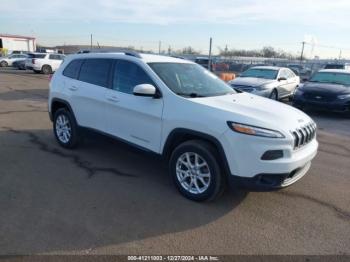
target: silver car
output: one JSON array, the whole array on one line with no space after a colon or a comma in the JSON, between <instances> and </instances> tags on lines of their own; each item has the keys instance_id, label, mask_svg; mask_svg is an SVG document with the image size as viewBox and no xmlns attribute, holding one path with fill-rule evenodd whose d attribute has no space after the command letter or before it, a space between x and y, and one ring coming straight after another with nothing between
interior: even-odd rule
<instances>
[{"instance_id":1,"label":"silver car","mask_svg":"<svg viewBox=\"0 0 350 262\"><path fill-rule=\"evenodd\" d=\"M257 95L267 97L276 100L292 96L296 88L300 83L300 78L291 70L287 68L280 67L266 66L256 66L251 68L244 72L237 78L229 82L229 85L236 90L240 91L247 92Z\"/></svg>"},{"instance_id":2,"label":"silver car","mask_svg":"<svg viewBox=\"0 0 350 262\"><path fill-rule=\"evenodd\" d=\"M14 54L4 57L0 57L0 66L3 67L12 66L13 62L22 61L24 61L28 56L25 54Z\"/></svg>"}]
</instances>

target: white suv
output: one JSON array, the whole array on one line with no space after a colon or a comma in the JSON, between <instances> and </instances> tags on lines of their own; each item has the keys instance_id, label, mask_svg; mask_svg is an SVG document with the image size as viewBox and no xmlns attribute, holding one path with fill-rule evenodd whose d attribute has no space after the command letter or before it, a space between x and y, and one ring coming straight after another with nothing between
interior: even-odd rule
<instances>
[{"instance_id":1,"label":"white suv","mask_svg":"<svg viewBox=\"0 0 350 262\"><path fill-rule=\"evenodd\" d=\"M280 188L290 185L304 176L317 152L316 126L310 117L293 107L248 93L238 93L214 75L199 65L185 60L162 56L126 52L122 53L93 53L68 56L54 75L50 83L49 112L53 125L55 137L60 145L67 148L74 148L81 137L82 128L96 130L151 152L162 155L169 163L169 170L179 191L187 198L198 201L214 199L222 192L227 181L265 189Z\"/></svg>"},{"instance_id":2,"label":"white suv","mask_svg":"<svg viewBox=\"0 0 350 262\"><path fill-rule=\"evenodd\" d=\"M29 57L30 58L26 59L25 65L26 69L32 70L36 73L51 74L57 70L62 63L65 57L65 55L52 53L32 53L28 54Z\"/></svg>"}]
</instances>

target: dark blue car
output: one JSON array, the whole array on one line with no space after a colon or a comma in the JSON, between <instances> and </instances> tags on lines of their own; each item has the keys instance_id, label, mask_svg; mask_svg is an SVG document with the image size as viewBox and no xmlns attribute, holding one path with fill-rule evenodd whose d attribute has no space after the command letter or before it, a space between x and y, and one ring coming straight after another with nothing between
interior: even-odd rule
<instances>
[{"instance_id":1,"label":"dark blue car","mask_svg":"<svg viewBox=\"0 0 350 262\"><path fill-rule=\"evenodd\" d=\"M322 70L317 73L307 82L297 88L294 94L293 101L293 106L302 109L311 109L341 112L346 113L350 115L350 71L344 70L328 69L330 70Z\"/></svg>"}]
</instances>

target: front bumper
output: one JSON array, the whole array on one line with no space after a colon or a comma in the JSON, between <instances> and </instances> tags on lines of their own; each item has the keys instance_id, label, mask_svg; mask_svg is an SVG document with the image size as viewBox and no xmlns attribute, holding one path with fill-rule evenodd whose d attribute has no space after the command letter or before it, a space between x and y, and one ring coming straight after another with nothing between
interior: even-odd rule
<instances>
[{"instance_id":1,"label":"front bumper","mask_svg":"<svg viewBox=\"0 0 350 262\"><path fill-rule=\"evenodd\" d=\"M234 131L229 130L222 136L222 142L228 162L231 175L229 180L238 181L246 181L242 184L249 184L257 186L255 187L278 188L292 184L304 176L310 167L310 163L317 153L318 145L316 138L300 148L294 150L294 142L293 138L275 139L250 136L240 134L232 133ZM261 160L264 153L271 150L276 150L283 151L283 157L273 160Z\"/></svg>"},{"instance_id":2,"label":"front bumper","mask_svg":"<svg viewBox=\"0 0 350 262\"><path fill-rule=\"evenodd\" d=\"M312 100L308 100L301 98L294 98L293 105L293 106L301 108L309 109L313 109L323 111L345 112L349 112L350 110L350 101L349 99L341 100L337 100L329 102L317 101Z\"/></svg>"},{"instance_id":3,"label":"front bumper","mask_svg":"<svg viewBox=\"0 0 350 262\"><path fill-rule=\"evenodd\" d=\"M245 89L237 88L239 91L248 93L259 96L266 97L268 98L271 94L271 90L269 89L258 89L254 88L250 89Z\"/></svg>"},{"instance_id":4,"label":"front bumper","mask_svg":"<svg viewBox=\"0 0 350 262\"><path fill-rule=\"evenodd\" d=\"M309 162L302 167L296 169L289 173L279 174L259 174L251 178L242 177L234 176L230 176L230 185L233 187L239 187L251 190L268 190L279 189L287 187L293 184L302 178L307 173L311 166L311 162Z\"/></svg>"}]
</instances>

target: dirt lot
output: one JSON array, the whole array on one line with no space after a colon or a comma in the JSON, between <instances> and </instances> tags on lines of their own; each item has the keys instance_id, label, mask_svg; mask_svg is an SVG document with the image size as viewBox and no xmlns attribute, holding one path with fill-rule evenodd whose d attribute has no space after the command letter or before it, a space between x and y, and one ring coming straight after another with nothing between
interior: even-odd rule
<instances>
[{"instance_id":1,"label":"dirt lot","mask_svg":"<svg viewBox=\"0 0 350 262\"><path fill-rule=\"evenodd\" d=\"M62 149L55 142L47 112L48 76L2 69L0 76L0 255L11 254L196 254L350 254L350 119L330 114L312 114L320 129L318 135L320 149L309 173L299 182L285 190L261 193L257 192L229 191L217 202L200 204L186 200L177 193L161 160L104 137L90 134L79 149L72 151Z\"/></svg>"}]
</instances>

